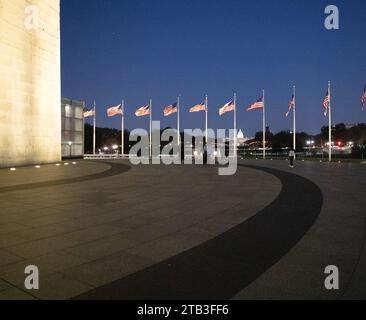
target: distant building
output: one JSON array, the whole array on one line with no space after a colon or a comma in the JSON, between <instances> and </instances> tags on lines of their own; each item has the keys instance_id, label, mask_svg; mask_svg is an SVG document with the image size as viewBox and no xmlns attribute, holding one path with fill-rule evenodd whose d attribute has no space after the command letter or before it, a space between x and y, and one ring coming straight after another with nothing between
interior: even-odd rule
<instances>
[{"instance_id":1,"label":"distant building","mask_svg":"<svg viewBox=\"0 0 366 320\"><path fill-rule=\"evenodd\" d=\"M61 103L61 115L62 119L61 123L62 149L62 158L79 158L83 157L84 153L84 120L83 111L85 106L85 102L62 98Z\"/></svg>"},{"instance_id":2,"label":"distant building","mask_svg":"<svg viewBox=\"0 0 366 320\"><path fill-rule=\"evenodd\" d=\"M245 145L247 141L251 140L253 138L246 137L241 129L240 129L237 136L237 142L239 146L241 145Z\"/></svg>"},{"instance_id":3,"label":"distant building","mask_svg":"<svg viewBox=\"0 0 366 320\"><path fill-rule=\"evenodd\" d=\"M237 138L237 145L240 146L245 145L247 141L248 141L254 138L249 138L245 136L242 130L241 129L238 131ZM230 142L232 139L230 137L226 137L225 140L225 142ZM223 142L219 139L218 140L219 142Z\"/></svg>"}]
</instances>

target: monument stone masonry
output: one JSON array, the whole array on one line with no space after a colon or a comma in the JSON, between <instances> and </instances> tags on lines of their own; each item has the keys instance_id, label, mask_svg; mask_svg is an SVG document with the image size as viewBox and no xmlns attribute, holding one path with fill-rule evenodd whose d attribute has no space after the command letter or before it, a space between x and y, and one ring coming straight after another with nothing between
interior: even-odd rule
<instances>
[{"instance_id":1,"label":"monument stone masonry","mask_svg":"<svg viewBox=\"0 0 366 320\"><path fill-rule=\"evenodd\" d=\"M60 108L61 94L60 63L60 0L0 0L0 167L4 167L48 163L61 160L61 112Z\"/></svg>"}]
</instances>

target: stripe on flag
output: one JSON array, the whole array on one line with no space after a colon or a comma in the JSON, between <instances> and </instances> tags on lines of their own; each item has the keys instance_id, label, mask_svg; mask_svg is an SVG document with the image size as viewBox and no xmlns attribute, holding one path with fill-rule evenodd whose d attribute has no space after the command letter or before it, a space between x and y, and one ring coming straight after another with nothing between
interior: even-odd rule
<instances>
[{"instance_id":1,"label":"stripe on flag","mask_svg":"<svg viewBox=\"0 0 366 320\"><path fill-rule=\"evenodd\" d=\"M178 112L177 103L174 103L174 104L167 106L164 110L164 116L167 117L173 114Z\"/></svg>"},{"instance_id":2,"label":"stripe on flag","mask_svg":"<svg viewBox=\"0 0 366 320\"><path fill-rule=\"evenodd\" d=\"M287 114L286 112L286 117L288 117L292 109L295 105L295 99L294 95L293 95L291 100L289 104L289 108Z\"/></svg>"},{"instance_id":3,"label":"stripe on flag","mask_svg":"<svg viewBox=\"0 0 366 320\"><path fill-rule=\"evenodd\" d=\"M191 108L190 108L189 112L192 113L204 111L206 111L206 106L204 101L202 104L198 104L194 106Z\"/></svg>"},{"instance_id":4,"label":"stripe on flag","mask_svg":"<svg viewBox=\"0 0 366 320\"><path fill-rule=\"evenodd\" d=\"M219 115L221 116L228 112L234 111L235 109L235 105L233 100L230 101L222 107L219 110Z\"/></svg>"},{"instance_id":5,"label":"stripe on flag","mask_svg":"<svg viewBox=\"0 0 366 320\"><path fill-rule=\"evenodd\" d=\"M327 114L330 102L329 90L328 90L324 99L323 104L324 116L327 116Z\"/></svg>"},{"instance_id":6,"label":"stripe on flag","mask_svg":"<svg viewBox=\"0 0 366 320\"><path fill-rule=\"evenodd\" d=\"M120 105L108 108L107 111L107 116L109 117L113 117L117 115L123 115L122 107L121 103Z\"/></svg>"},{"instance_id":7,"label":"stripe on flag","mask_svg":"<svg viewBox=\"0 0 366 320\"><path fill-rule=\"evenodd\" d=\"M365 85L363 93L361 97L362 110L364 110L364 109L366 105L366 85Z\"/></svg>"},{"instance_id":8,"label":"stripe on flag","mask_svg":"<svg viewBox=\"0 0 366 320\"><path fill-rule=\"evenodd\" d=\"M94 109L90 109L92 110L88 110L84 111L84 118L93 117L95 114Z\"/></svg>"},{"instance_id":9,"label":"stripe on flag","mask_svg":"<svg viewBox=\"0 0 366 320\"><path fill-rule=\"evenodd\" d=\"M146 106L139 108L135 113L136 117L141 117L150 115L150 106Z\"/></svg>"},{"instance_id":10,"label":"stripe on flag","mask_svg":"<svg viewBox=\"0 0 366 320\"><path fill-rule=\"evenodd\" d=\"M259 99L248 108L247 111L248 111L259 109L263 109L264 107L263 96Z\"/></svg>"}]
</instances>

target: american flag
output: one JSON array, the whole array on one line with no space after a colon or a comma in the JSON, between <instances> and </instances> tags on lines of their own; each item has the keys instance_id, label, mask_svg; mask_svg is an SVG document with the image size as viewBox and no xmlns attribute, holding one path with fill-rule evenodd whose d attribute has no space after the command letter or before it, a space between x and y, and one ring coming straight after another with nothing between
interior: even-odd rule
<instances>
[{"instance_id":1,"label":"american flag","mask_svg":"<svg viewBox=\"0 0 366 320\"><path fill-rule=\"evenodd\" d=\"M366 103L366 85L365 85L363 93L361 97L362 110L364 110Z\"/></svg>"},{"instance_id":2,"label":"american flag","mask_svg":"<svg viewBox=\"0 0 366 320\"><path fill-rule=\"evenodd\" d=\"M177 103L174 103L174 104L167 106L164 110L164 116L167 117L173 114L178 112Z\"/></svg>"},{"instance_id":3,"label":"american flag","mask_svg":"<svg viewBox=\"0 0 366 320\"><path fill-rule=\"evenodd\" d=\"M324 99L323 106L324 111L324 115L327 116L328 108L329 108L330 100L329 90L328 90Z\"/></svg>"},{"instance_id":4,"label":"american flag","mask_svg":"<svg viewBox=\"0 0 366 320\"><path fill-rule=\"evenodd\" d=\"M289 104L289 108L287 114L286 112L286 117L288 117L292 109L295 105L295 96L293 95Z\"/></svg>"},{"instance_id":5,"label":"american flag","mask_svg":"<svg viewBox=\"0 0 366 320\"><path fill-rule=\"evenodd\" d=\"M90 109L92 110L88 110L84 111L84 118L92 117L96 114L95 113L94 109Z\"/></svg>"},{"instance_id":6,"label":"american flag","mask_svg":"<svg viewBox=\"0 0 366 320\"><path fill-rule=\"evenodd\" d=\"M225 114L225 113L230 112L235 110L235 104L233 100L230 101L221 108L220 107L219 114L221 116Z\"/></svg>"},{"instance_id":7,"label":"american flag","mask_svg":"<svg viewBox=\"0 0 366 320\"><path fill-rule=\"evenodd\" d=\"M109 117L113 117L117 115L123 115L122 107L121 103L120 105L108 108L107 111L108 118Z\"/></svg>"},{"instance_id":8,"label":"american flag","mask_svg":"<svg viewBox=\"0 0 366 320\"><path fill-rule=\"evenodd\" d=\"M263 109L264 107L263 96L259 99L248 108L247 111L249 111L257 109Z\"/></svg>"},{"instance_id":9,"label":"american flag","mask_svg":"<svg viewBox=\"0 0 366 320\"><path fill-rule=\"evenodd\" d=\"M150 106L146 106L139 108L135 113L136 117L141 117L150 115Z\"/></svg>"},{"instance_id":10,"label":"american flag","mask_svg":"<svg viewBox=\"0 0 366 320\"><path fill-rule=\"evenodd\" d=\"M204 101L203 103L199 104L196 105L191 108L190 108L189 112L192 113L204 111L206 111L206 106Z\"/></svg>"}]
</instances>

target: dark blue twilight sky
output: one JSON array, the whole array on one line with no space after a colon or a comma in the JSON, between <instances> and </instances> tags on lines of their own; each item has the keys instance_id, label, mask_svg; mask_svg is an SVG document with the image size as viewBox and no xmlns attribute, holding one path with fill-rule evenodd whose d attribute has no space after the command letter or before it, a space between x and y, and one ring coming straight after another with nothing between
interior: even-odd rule
<instances>
[{"instance_id":1,"label":"dark blue twilight sky","mask_svg":"<svg viewBox=\"0 0 366 320\"><path fill-rule=\"evenodd\" d=\"M366 112L361 113L360 96L366 81L366 0L331 1L313 0L103 0L62 0L62 95L71 98L85 100L88 106L97 100L98 126L120 127L120 117L107 119L104 111L106 106L120 103L123 97L126 102L126 124L129 129L148 126L148 118L134 118L134 112L137 107L147 104L150 97L154 100L154 117L162 119L162 107L175 101L178 94L182 94L182 128L201 128L204 122L204 114L189 114L186 110L191 106L202 101L205 94L209 94L210 110L210 128L232 128L232 115L218 116L218 108L232 98L234 92L238 93L238 127L251 136L261 128L261 112L245 112L245 108L260 96L262 88L266 90L267 100L268 125L275 131L292 128L291 120L284 117L292 91L292 85L296 83L298 96L298 128L315 134L327 121L322 114L322 101L325 95L328 79L333 81L333 110L335 122L355 123L366 122ZM329 31L324 28L324 10L327 4L336 4L340 10L340 31ZM175 126L176 116L163 119L162 126Z\"/></svg>"}]
</instances>

